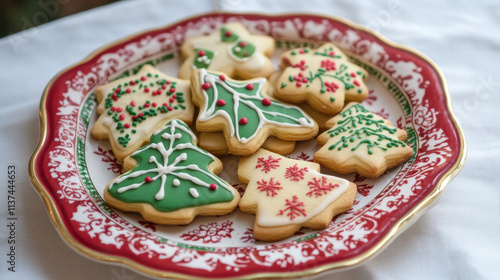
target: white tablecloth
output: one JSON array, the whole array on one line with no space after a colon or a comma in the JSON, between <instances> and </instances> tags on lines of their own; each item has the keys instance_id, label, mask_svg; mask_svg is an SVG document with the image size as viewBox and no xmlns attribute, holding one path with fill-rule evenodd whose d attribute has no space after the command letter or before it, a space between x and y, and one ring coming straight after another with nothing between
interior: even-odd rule
<instances>
[{"instance_id":1,"label":"white tablecloth","mask_svg":"<svg viewBox=\"0 0 500 280\"><path fill-rule=\"evenodd\" d=\"M139 31L169 24L189 16L217 10L274 13L305 12L339 16L375 29L391 40L417 49L435 61L446 77L455 111L465 131L469 148L467 161L462 171L447 187L437 204L377 256L355 268L321 277L325 279L497 279L500 269L500 190L495 181L499 173L500 163L500 122L496 120L500 104L500 75L497 68L500 61L500 1L419 1L407 0L367 1L363 4L345 0L339 1L279 1L221 0L207 1L181 0L151 1L124 1L65 18L0 39L0 192L3 198L0 202L0 279L143 279L143 276L125 268L95 261L82 256L67 246L59 236L48 217L45 206L28 179L28 160L39 139L38 106L43 89L50 79L64 68L77 62L94 50L105 44ZM7 172L10 165L16 168L16 263L15 272L8 271L9 233L7 217ZM24 19L28 28L28 22L41 21L41 18ZM67 0L44 1L64 5ZM47 10L46 16L50 17L53 10Z\"/></svg>"}]
</instances>

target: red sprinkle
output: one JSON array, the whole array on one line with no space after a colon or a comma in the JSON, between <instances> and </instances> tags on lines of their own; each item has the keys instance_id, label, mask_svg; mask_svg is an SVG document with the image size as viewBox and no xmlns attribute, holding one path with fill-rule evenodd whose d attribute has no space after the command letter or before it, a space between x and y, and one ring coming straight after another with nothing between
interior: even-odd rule
<instances>
[{"instance_id":1,"label":"red sprinkle","mask_svg":"<svg viewBox=\"0 0 500 280\"><path fill-rule=\"evenodd\" d=\"M119 117L120 120L124 120L125 119L125 115L124 114L120 114Z\"/></svg>"},{"instance_id":2,"label":"red sprinkle","mask_svg":"<svg viewBox=\"0 0 500 280\"><path fill-rule=\"evenodd\" d=\"M121 90L118 86L115 90L115 93L120 93L120 89Z\"/></svg>"},{"instance_id":3,"label":"red sprinkle","mask_svg":"<svg viewBox=\"0 0 500 280\"><path fill-rule=\"evenodd\" d=\"M130 128L130 124L128 123L126 123L122 126L127 129Z\"/></svg>"},{"instance_id":4,"label":"red sprinkle","mask_svg":"<svg viewBox=\"0 0 500 280\"><path fill-rule=\"evenodd\" d=\"M248 119L245 117L243 117L239 119L239 124L242 125L246 125L248 123Z\"/></svg>"},{"instance_id":5,"label":"red sprinkle","mask_svg":"<svg viewBox=\"0 0 500 280\"><path fill-rule=\"evenodd\" d=\"M126 91L127 93L131 93L132 90L129 88L127 88Z\"/></svg>"},{"instance_id":6,"label":"red sprinkle","mask_svg":"<svg viewBox=\"0 0 500 280\"><path fill-rule=\"evenodd\" d=\"M145 76L143 76L139 79L142 81L146 81L147 77Z\"/></svg>"},{"instance_id":7,"label":"red sprinkle","mask_svg":"<svg viewBox=\"0 0 500 280\"><path fill-rule=\"evenodd\" d=\"M116 107L113 106L109 109L114 112L116 111Z\"/></svg>"},{"instance_id":8,"label":"red sprinkle","mask_svg":"<svg viewBox=\"0 0 500 280\"><path fill-rule=\"evenodd\" d=\"M143 113L142 112L138 114L137 113L137 118L143 117Z\"/></svg>"},{"instance_id":9,"label":"red sprinkle","mask_svg":"<svg viewBox=\"0 0 500 280\"><path fill-rule=\"evenodd\" d=\"M203 90L206 90L210 88L211 87L210 83L206 82L207 83L202 84L202 86L201 86Z\"/></svg>"},{"instance_id":10,"label":"red sprinkle","mask_svg":"<svg viewBox=\"0 0 500 280\"><path fill-rule=\"evenodd\" d=\"M244 56L248 56L248 52L246 52L245 51Z\"/></svg>"},{"instance_id":11,"label":"red sprinkle","mask_svg":"<svg viewBox=\"0 0 500 280\"><path fill-rule=\"evenodd\" d=\"M200 50L198 54L200 56L204 56L206 54L205 51L201 50Z\"/></svg>"},{"instance_id":12,"label":"red sprinkle","mask_svg":"<svg viewBox=\"0 0 500 280\"><path fill-rule=\"evenodd\" d=\"M350 75L352 76L350 77L356 77L356 75L353 71Z\"/></svg>"},{"instance_id":13,"label":"red sprinkle","mask_svg":"<svg viewBox=\"0 0 500 280\"><path fill-rule=\"evenodd\" d=\"M147 102L142 106L146 108L150 107L150 103L148 103Z\"/></svg>"},{"instance_id":14,"label":"red sprinkle","mask_svg":"<svg viewBox=\"0 0 500 280\"><path fill-rule=\"evenodd\" d=\"M162 89L166 89L167 87L168 86L164 84L163 86L162 84Z\"/></svg>"},{"instance_id":15,"label":"red sprinkle","mask_svg":"<svg viewBox=\"0 0 500 280\"><path fill-rule=\"evenodd\" d=\"M227 37L229 37L233 34L229 31L226 31L224 35Z\"/></svg>"},{"instance_id":16,"label":"red sprinkle","mask_svg":"<svg viewBox=\"0 0 500 280\"><path fill-rule=\"evenodd\" d=\"M220 80L224 82L226 79L224 75L220 75L219 78Z\"/></svg>"},{"instance_id":17,"label":"red sprinkle","mask_svg":"<svg viewBox=\"0 0 500 280\"><path fill-rule=\"evenodd\" d=\"M171 97L169 99L170 104L171 102L172 104L175 100L175 98Z\"/></svg>"},{"instance_id":18,"label":"red sprinkle","mask_svg":"<svg viewBox=\"0 0 500 280\"><path fill-rule=\"evenodd\" d=\"M335 57L335 52L334 51L330 51L329 54L329 55L333 57L334 55Z\"/></svg>"},{"instance_id":19,"label":"red sprinkle","mask_svg":"<svg viewBox=\"0 0 500 280\"><path fill-rule=\"evenodd\" d=\"M218 106L222 106L226 105L226 104L225 100L221 99L218 99L216 103Z\"/></svg>"},{"instance_id":20,"label":"red sprinkle","mask_svg":"<svg viewBox=\"0 0 500 280\"><path fill-rule=\"evenodd\" d=\"M173 93L177 90L174 88L170 88L169 92L172 93Z\"/></svg>"},{"instance_id":21,"label":"red sprinkle","mask_svg":"<svg viewBox=\"0 0 500 280\"><path fill-rule=\"evenodd\" d=\"M144 92L147 93L151 90L150 89L146 87L145 89L144 87Z\"/></svg>"},{"instance_id":22,"label":"red sprinkle","mask_svg":"<svg viewBox=\"0 0 500 280\"><path fill-rule=\"evenodd\" d=\"M133 80L131 80L130 83L130 85L134 85L137 83Z\"/></svg>"},{"instance_id":23,"label":"red sprinkle","mask_svg":"<svg viewBox=\"0 0 500 280\"><path fill-rule=\"evenodd\" d=\"M305 52L302 48L299 52L300 54L304 54Z\"/></svg>"},{"instance_id":24,"label":"red sprinkle","mask_svg":"<svg viewBox=\"0 0 500 280\"><path fill-rule=\"evenodd\" d=\"M148 176L147 177L146 176L144 180L146 183L150 183L154 180L150 177Z\"/></svg>"},{"instance_id":25,"label":"red sprinkle","mask_svg":"<svg viewBox=\"0 0 500 280\"><path fill-rule=\"evenodd\" d=\"M130 104L133 108L134 107L136 106L136 102L135 101L131 101Z\"/></svg>"},{"instance_id":26,"label":"red sprinkle","mask_svg":"<svg viewBox=\"0 0 500 280\"><path fill-rule=\"evenodd\" d=\"M167 107L168 105L166 102L162 104L163 107Z\"/></svg>"},{"instance_id":27,"label":"red sprinkle","mask_svg":"<svg viewBox=\"0 0 500 280\"><path fill-rule=\"evenodd\" d=\"M302 85L303 84L299 81L297 81L296 84L297 87L301 87Z\"/></svg>"},{"instance_id":28,"label":"red sprinkle","mask_svg":"<svg viewBox=\"0 0 500 280\"><path fill-rule=\"evenodd\" d=\"M357 86L360 86L360 83L356 80L354 80L353 84Z\"/></svg>"},{"instance_id":29,"label":"red sprinkle","mask_svg":"<svg viewBox=\"0 0 500 280\"><path fill-rule=\"evenodd\" d=\"M246 89L251 90L255 89L254 88L254 85L250 83L246 85Z\"/></svg>"},{"instance_id":30,"label":"red sprinkle","mask_svg":"<svg viewBox=\"0 0 500 280\"><path fill-rule=\"evenodd\" d=\"M245 47L246 45L246 43L242 41L243 42L241 42L238 44L242 47Z\"/></svg>"},{"instance_id":31,"label":"red sprinkle","mask_svg":"<svg viewBox=\"0 0 500 280\"><path fill-rule=\"evenodd\" d=\"M262 101L262 103L264 106L268 106L271 105L271 100L268 98L264 98Z\"/></svg>"},{"instance_id":32,"label":"red sprinkle","mask_svg":"<svg viewBox=\"0 0 500 280\"><path fill-rule=\"evenodd\" d=\"M153 106L151 107L157 107L157 103L155 102L154 101L151 105Z\"/></svg>"},{"instance_id":33,"label":"red sprinkle","mask_svg":"<svg viewBox=\"0 0 500 280\"><path fill-rule=\"evenodd\" d=\"M212 190L214 191L217 190L218 187L215 183L211 183L209 187L211 191Z\"/></svg>"},{"instance_id":34,"label":"red sprinkle","mask_svg":"<svg viewBox=\"0 0 500 280\"><path fill-rule=\"evenodd\" d=\"M124 110L120 107L119 107L117 108L116 109L117 112L121 112Z\"/></svg>"},{"instance_id":35,"label":"red sprinkle","mask_svg":"<svg viewBox=\"0 0 500 280\"><path fill-rule=\"evenodd\" d=\"M166 81L166 85L169 85L171 82L170 81Z\"/></svg>"},{"instance_id":36,"label":"red sprinkle","mask_svg":"<svg viewBox=\"0 0 500 280\"><path fill-rule=\"evenodd\" d=\"M168 111L172 111L173 109L174 108L170 106L166 109L168 109Z\"/></svg>"}]
</instances>

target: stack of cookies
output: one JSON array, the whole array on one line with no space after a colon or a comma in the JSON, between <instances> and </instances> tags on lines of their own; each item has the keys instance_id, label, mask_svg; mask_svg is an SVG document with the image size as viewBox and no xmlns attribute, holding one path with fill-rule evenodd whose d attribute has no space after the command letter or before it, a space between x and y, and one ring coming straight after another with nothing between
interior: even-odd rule
<instances>
[{"instance_id":1,"label":"stack of cookies","mask_svg":"<svg viewBox=\"0 0 500 280\"><path fill-rule=\"evenodd\" d=\"M169 77L148 64L136 74L98 87L96 93L99 117L91 132L96 139L109 139L116 158L122 162L126 172L110 182L105 189L104 198L110 206L123 211L137 212L150 222L168 225L188 225L197 215L221 215L231 213L237 208L244 212L255 214L254 235L257 240L274 241L288 238L301 228L325 229L334 216L351 209L357 192L355 184L344 179L320 173L320 165L341 174L354 172L367 177L378 177L387 170L408 160L413 154L412 148L407 145L405 131L391 126L390 122L369 111L360 104L369 92L364 82L368 74L363 69L351 63L343 52L331 43L325 43L316 49L302 48L286 51L281 57L281 69L277 72L270 59L274 51L275 42L272 37L250 34L240 23L232 22L224 25L210 35L187 39L181 47L181 53L184 60L177 77ZM222 162L216 157L229 154L239 156L238 177L247 187L242 198L232 186L217 176L222 170ZM314 155L314 163L290 159L284 156L292 152L296 142L316 138L321 147Z\"/></svg>"}]
</instances>

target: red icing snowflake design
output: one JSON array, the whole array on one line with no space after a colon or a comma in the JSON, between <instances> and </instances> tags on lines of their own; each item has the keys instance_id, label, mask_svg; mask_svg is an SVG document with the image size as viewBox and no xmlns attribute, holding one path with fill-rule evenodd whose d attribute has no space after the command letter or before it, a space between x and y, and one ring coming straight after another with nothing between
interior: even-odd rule
<instances>
[{"instance_id":1,"label":"red icing snowflake design","mask_svg":"<svg viewBox=\"0 0 500 280\"><path fill-rule=\"evenodd\" d=\"M205 225L200 225L198 229L193 230L183 234L180 237L187 241L201 241L206 244L207 243L219 243L222 239L227 238L231 238L231 232L234 231L232 226L233 222L227 221L219 225L217 222L210 223Z\"/></svg>"},{"instance_id":2,"label":"red icing snowflake design","mask_svg":"<svg viewBox=\"0 0 500 280\"><path fill-rule=\"evenodd\" d=\"M254 243L255 241L254 235L253 233L253 229L249 228L247 228L243 235L240 239L242 242L247 243Z\"/></svg>"},{"instance_id":3,"label":"red icing snowflake design","mask_svg":"<svg viewBox=\"0 0 500 280\"><path fill-rule=\"evenodd\" d=\"M139 224L145 228L148 229L153 230L151 231L156 232L156 225L157 224L146 221L138 221Z\"/></svg>"},{"instance_id":4,"label":"red icing snowflake design","mask_svg":"<svg viewBox=\"0 0 500 280\"><path fill-rule=\"evenodd\" d=\"M263 192L266 192L266 195L269 196L271 195L273 197L278 194L276 192L282 189L280 182L276 180L275 182L274 179L275 179L273 176L271 179L270 177L269 184L266 180L262 179L261 181L257 181L257 184L260 185L256 188Z\"/></svg>"},{"instance_id":5,"label":"red icing snowflake design","mask_svg":"<svg viewBox=\"0 0 500 280\"><path fill-rule=\"evenodd\" d=\"M102 157L100 161L105 162L109 164L109 167L106 169L109 170L116 174L122 174L125 172L122 166L118 161L111 150L104 150L103 148L99 147L98 146L98 150L93 152L93 153Z\"/></svg>"},{"instance_id":6,"label":"red icing snowflake design","mask_svg":"<svg viewBox=\"0 0 500 280\"><path fill-rule=\"evenodd\" d=\"M263 157L258 158L258 162L257 163L256 168L263 168L260 170L266 173L270 171L272 169L274 169L279 167L279 160L280 162L281 158L274 158L271 156L269 156L267 160Z\"/></svg>"},{"instance_id":7,"label":"red icing snowflake design","mask_svg":"<svg viewBox=\"0 0 500 280\"><path fill-rule=\"evenodd\" d=\"M339 187L339 185L337 184L327 183L327 178L323 176L321 179L313 178L313 181L308 181L308 185L311 190L306 195L310 196L311 198L314 194L316 198L323 195L323 194L327 194L327 193L335 188Z\"/></svg>"},{"instance_id":8,"label":"red icing snowflake design","mask_svg":"<svg viewBox=\"0 0 500 280\"><path fill-rule=\"evenodd\" d=\"M304 179L304 173L309 171L308 170L307 167L301 168L298 167L296 163L294 166L288 167L286 168L286 172L284 176L286 179L290 179L292 181L299 181L303 179Z\"/></svg>"},{"instance_id":9,"label":"red icing snowflake design","mask_svg":"<svg viewBox=\"0 0 500 280\"><path fill-rule=\"evenodd\" d=\"M286 199L285 207L286 206L287 206L285 209L279 210L278 216L286 214L286 216L290 217L290 220L294 220L296 217L301 216L307 216L307 215L304 208L304 203L300 201L298 201L298 196L294 195L292 202L288 199Z\"/></svg>"}]
</instances>

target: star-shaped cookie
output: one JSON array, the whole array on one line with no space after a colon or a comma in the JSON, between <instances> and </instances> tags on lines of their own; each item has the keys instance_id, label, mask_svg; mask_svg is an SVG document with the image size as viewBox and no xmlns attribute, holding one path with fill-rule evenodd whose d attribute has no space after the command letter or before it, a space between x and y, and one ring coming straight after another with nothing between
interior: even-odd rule
<instances>
[{"instance_id":1,"label":"star-shaped cookie","mask_svg":"<svg viewBox=\"0 0 500 280\"><path fill-rule=\"evenodd\" d=\"M189 124L191 123L194 115L194 107L191 100L190 85L188 80L183 80L171 77L162 73L150 65L144 65L136 75L119 79L110 83L98 87L96 91L96 97L99 104L97 108L98 118L91 131L92 135L98 139L109 139L114 154L118 160L123 162L124 158L147 143L151 134L163 126L171 119L179 119Z\"/></svg>"},{"instance_id":2,"label":"star-shaped cookie","mask_svg":"<svg viewBox=\"0 0 500 280\"><path fill-rule=\"evenodd\" d=\"M322 133L317 139L322 148L314 154L314 161L333 171L344 174L354 172L366 177L378 177L388 169L398 165L410 159L413 155L413 149L404 142L407 137L407 133L403 130L391 126L390 122L364 108L361 104L354 102L350 102L341 113L327 122L332 128Z\"/></svg>"},{"instance_id":3,"label":"star-shaped cookie","mask_svg":"<svg viewBox=\"0 0 500 280\"><path fill-rule=\"evenodd\" d=\"M193 73L191 81L191 89L193 96L193 101L200 109L196 124L197 130L201 132L223 132L229 150L233 155L247 156L259 149L269 136L274 136L283 140L296 141L311 139L317 135L318 129L317 123L297 106L286 104L271 98L264 94L268 85L267 80L262 78L241 81L228 78L224 73L199 69Z\"/></svg>"},{"instance_id":4,"label":"star-shaped cookie","mask_svg":"<svg viewBox=\"0 0 500 280\"><path fill-rule=\"evenodd\" d=\"M304 48L291 50L284 53L281 57L281 64L284 70L275 86L274 95L277 99L296 104L307 102L312 107L319 112L327 114L336 114L341 111L345 101L355 101L360 102L365 99L369 91L363 81L367 76L367 72L358 66L350 62L345 54L332 43L325 43L316 49Z\"/></svg>"},{"instance_id":5,"label":"star-shaped cookie","mask_svg":"<svg viewBox=\"0 0 500 280\"><path fill-rule=\"evenodd\" d=\"M179 71L179 77L185 79L189 79L192 71L196 69L208 69L223 72L230 77L234 78L249 79L259 77L266 77L272 73L274 68L269 58L274 53L275 43L272 37L262 35L250 34L242 24L237 22L231 22L225 24L210 35L190 38L185 41L181 48L181 55L185 60Z\"/></svg>"},{"instance_id":6,"label":"star-shaped cookie","mask_svg":"<svg viewBox=\"0 0 500 280\"><path fill-rule=\"evenodd\" d=\"M240 159L238 167L238 175L240 182L248 184L245 192L239 203L240 209L244 212L256 214L253 232L256 239L264 241L275 241L284 239L292 235L302 227L307 227L313 229L323 229L327 227L334 216L349 210L352 206L357 192L356 185L344 179L320 173L320 166L316 163L290 159L268 151L261 149L252 156Z\"/></svg>"}]
</instances>

